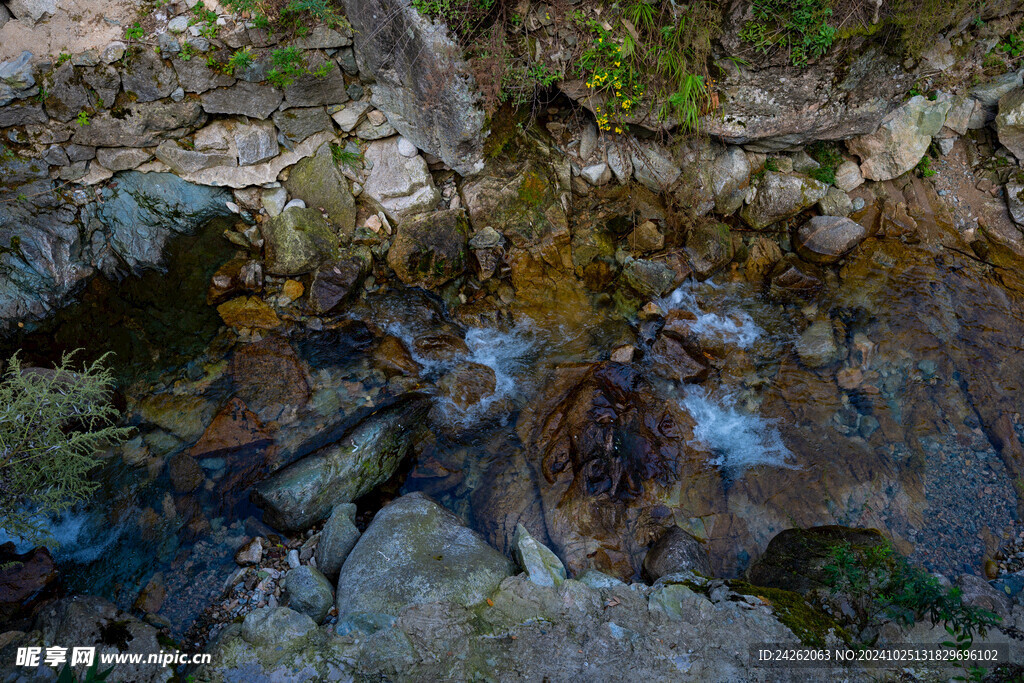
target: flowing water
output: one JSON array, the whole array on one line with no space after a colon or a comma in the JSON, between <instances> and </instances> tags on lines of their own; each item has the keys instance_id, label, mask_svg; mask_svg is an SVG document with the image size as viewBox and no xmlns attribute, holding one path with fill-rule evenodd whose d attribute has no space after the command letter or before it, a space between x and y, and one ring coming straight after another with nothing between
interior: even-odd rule
<instances>
[{"instance_id":1,"label":"flowing water","mask_svg":"<svg viewBox=\"0 0 1024 683\"><path fill-rule=\"evenodd\" d=\"M169 271L117 284L95 280L81 304L63 311L47 329L15 340L33 362L51 359L64 350L83 346L90 358L114 349L126 406L141 434L128 448L111 453L102 474L104 490L95 502L52 522L68 588L108 595L127 607L156 570L166 576L170 594L161 612L179 634L219 591L233 567L232 554L247 534L267 532L247 498L248 487L266 472L336 437L390 398L410 389L437 393L427 436L381 495L421 489L460 514L500 546L516 520L546 528L553 546L571 556L578 538L553 511L556 492L571 510L580 491L553 492L559 477L545 468L536 426L585 393L570 381L624 342L641 347L634 373L644 410L674 416L685 449L670 458L672 474L660 481L658 453L640 494L589 478L590 492L636 523L625 542L619 520L598 528L586 556L598 564L616 548L647 542L638 529L654 520L670 520L707 540L717 571L736 575L783 528L828 523L884 528L904 552L931 569L976 572L1018 514L1012 454L1020 451L1020 391L1024 383L1024 288L1009 274L951 249L906 246L897 240L871 240L844 264L817 303L781 305L735 273L680 288L660 302L663 310L681 312L713 358L711 375L700 384L679 383L656 373L649 329L588 295L525 314L504 325L459 326L436 298L395 286L367 296L337 323L292 333L289 351L251 386L232 357L233 342L203 298L211 270L231 254L219 244L220 227L213 224L191 242L177 242ZM165 462L190 449L217 411L233 396L243 396L263 431L237 449L202 456L203 483L189 494L174 490ZM467 366L493 371L493 388L468 405L434 389L444 376ZM402 340L421 369L418 380L387 375L373 359L378 339L387 334ZM815 370L800 361L801 335L812 321L826 321L836 342L832 362ZM620 428L614 452L625 461L650 444ZM416 340L445 334L464 341L441 355ZM161 410L141 407L154 395L176 397ZM601 424L599 400L577 419ZM382 499L375 494L359 504L369 513ZM674 434L663 418L653 418L662 434ZM609 410L625 414L613 396Z\"/></svg>"}]
</instances>

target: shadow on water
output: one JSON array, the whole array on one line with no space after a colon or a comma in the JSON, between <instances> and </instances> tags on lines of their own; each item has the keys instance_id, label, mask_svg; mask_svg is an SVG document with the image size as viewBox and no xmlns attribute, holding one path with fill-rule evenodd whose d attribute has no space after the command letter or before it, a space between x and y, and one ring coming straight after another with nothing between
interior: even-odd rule
<instances>
[{"instance_id":1,"label":"shadow on water","mask_svg":"<svg viewBox=\"0 0 1024 683\"><path fill-rule=\"evenodd\" d=\"M193 235L178 236L171 241L165 260L167 271L148 271L139 276L128 276L119 282L100 276L94 277L77 297L77 301L59 311L32 331L24 330L6 340L0 340L0 357L5 359L19 349L25 365L52 366L66 352L83 349L78 360L92 360L112 351L110 363L121 383L156 377L160 372L184 363L202 352L209 344L221 323L215 308L206 305L206 293L212 273L237 250L221 235L231 222L226 219L216 219Z\"/></svg>"}]
</instances>

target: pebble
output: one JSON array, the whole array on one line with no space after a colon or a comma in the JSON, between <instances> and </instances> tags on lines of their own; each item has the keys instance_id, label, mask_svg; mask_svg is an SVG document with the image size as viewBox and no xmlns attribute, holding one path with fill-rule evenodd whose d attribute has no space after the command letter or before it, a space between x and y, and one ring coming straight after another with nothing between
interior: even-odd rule
<instances>
[{"instance_id":1,"label":"pebble","mask_svg":"<svg viewBox=\"0 0 1024 683\"><path fill-rule=\"evenodd\" d=\"M299 553L297 549L293 549L288 551L287 558L287 562L289 566L293 569L298 568L301 564L299 557Z\"/></svg>"},{"instance_id":2,"label":"pebble","mask_svg":"<svg viewBox=\"0 0 1024 683\"><path fill-rule=\"evenodd\" d=\"M185 16L177 16L168 23L168 30L173 33L184 33L189 27L189 19Z\"/></svg>"},{"instance_id":3,"label":"pebble","mask_svg":"<svg viewBox=\"0 0 1024 683\"><path fill-rule=\"evenodd\" d=\"M408 158L415 157L418 153L418 149L413 143L403 136L400 136L397 142L399 154Z\"/></svg>"},{"instance_id":4,"label":"pebble","mask_svg":"<svg viewBox=\"0 0 1024 683\"><path fill-rule=\"evenodd\" d=\"M306 208L306 205L304 201L296 198L289 201L284 206L283 211L291 208Z\"/></svg>"}]
</instances>

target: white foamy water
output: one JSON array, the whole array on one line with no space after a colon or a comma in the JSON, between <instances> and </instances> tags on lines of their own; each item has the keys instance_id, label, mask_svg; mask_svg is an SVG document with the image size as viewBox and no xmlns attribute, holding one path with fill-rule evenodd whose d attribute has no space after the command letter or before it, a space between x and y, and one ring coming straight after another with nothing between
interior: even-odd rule
<instances>
[{"instance_id":1,"label":"white foamy water","mask_svg":"<svg viewBox=\"0 0 1024 683\"><path fill-rule=\"evenodd\" d=\"M36 521L42 521L43 528L57 544L50 548L54 556L60 561L67 561L83 564L88 564L98 559L120 536L123 530L123 525L108 525L105 521L87 513L66 512L56 519L45 519L37 518ZM10 535L6 530L0 528L0 543L14 542L18 553L26 552L36 545L18 537Z\"/></svg>"},{"instance_id":2,"label":"white foamy water","mask_svg":"<svg viewBox=\"0 0 1024 683\"><path fill-rule=\"evenodd\" d=\"M745 311L735 306L729 306L719 311L701 311L691 284L684 284L658 303L666 310L683 310L693 313L697 319L690 326L694 333L704 337L717 338L743 348L749 348L763 332ZM705 282L703 286L716 287Z\"/></svg>"},{"instance_id":3,"label":"white foamy water","mask_svg":"<svg viewBox=\"0 0 1024 683\"><path fill-rule=\"evenodd\" d=\"M793 453L785 446L780 433L771 420L740 412L729 395L717 400L699 386L691 385L685 388L686 395L681 402L697 423L694 432L696 440L716 454L712 463L737 475L747 468L759 465L788 468L797 467L792 461Z\"/></svg>"}]
</instances>

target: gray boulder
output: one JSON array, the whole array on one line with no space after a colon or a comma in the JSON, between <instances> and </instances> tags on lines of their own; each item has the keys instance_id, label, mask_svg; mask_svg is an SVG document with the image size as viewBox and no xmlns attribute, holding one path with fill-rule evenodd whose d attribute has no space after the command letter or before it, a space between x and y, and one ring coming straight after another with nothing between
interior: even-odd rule
<instances>
[{"instance_id":1,"label":"gray boulder","mask_svg":"<svg viewBox=\"0 0 1024 683\"><path fill-rule=\"evenodd\" d=\"M325 76L317 76L310 73L299 77L284 89L285 103L288 107L311 107L343 103L349 100L343 73L333 62L327 62L329 70ZM309 69L314 70L318 68L321 64L310 64Z\"/></svg>"},{"instance_id":2,"label":"gray boulder","mask_svg":"<svg viewBox=\"0 0 1024 683\"><path fill-rule=\"evenodd\" d=\"M686 572L694 572L706 577L712 576L711 567L707 549L701 541L679 527L673 526L656 541L647 552L642 565L644 577L651 582L670 574Z\"/></svg>"},{"instance_id":3,"label":"gray boulder","mask_svg":"<svg viewBox=\"0 0 1024 683\"><path fill-rule=\"evenodd\" d=\"M830 187L825 197L819 201L818 207L822 214L826 216L847 216L853 212L853 201L846 192L835 187Z\"/></svg>"},{"instance_id":4,"label":"gray boulder","mask_svg":"<svg viewBox=\"0 0 1024 683\"><path fill-rule=\"evenodd\" d=\"M856 51L852 62L823 59L803 69L794 69L783 61L740 67L721 60L727 71L716 87L721 106L701 119L701 131L728 144L743 145L748 151L769 152L805 145L818 140L837 140L873 132L893 105L912 84L914 77L902 68L898 57L886 54L879 47L870 46ZM734 30L725 32L726 52L738 52L744 48L737 37L743 20ZM740 11L746 11L747 5L734 5Z\"/></svg>"},{"instance_id":5,"label":"gray boulder","mask_svg":"<svg viewBox=\"0 0 1024 683\"><path fill-rule=\"evenodd\" d=\"M714 197L716 212L723 215L730 215L734 213L742 206L749 184L751 170L748 157L742 148L735 146L730 146L715 159L712 169L712 189Z\"/></svg>"},{"instance_id":6,"label":"gray boulder","mask_svg":"<svg viewBox=\"0 0 1024 683\"><path fill-rule=\"evenodd\" d=\"M204 92L201 97L203 111L213 114L222 114L241 115L257 119L266 119L276 110L283 100L283 93L271 86L242 81L230 87L224 87Z\"/></svg>"},{"instance_id":7,"label":"gray boulder","mask_svg":"<svg viewBox=\"0 0 1024 683\"><path fill-rule=\"evenodd\" d=\"M260 231L265 241L266 271L272 274L284 276L300 275L311 271L324 262L337 258L338 254L339 240L337 232L330 226L317 209L293 207L285 210L279 215L260 224Z\"/></svg>"},{"instance_id":8,"label":"gray boulder","mask_svg":"<svg viewBox=\"0 0 1024 683\"><path fill-rule=\"evenodd\" d=\"M994 120L998 112L998 104L1001 98L1010 92L1024 85L1024 69L1003 73L987 82L974 87L969 93L972 100L978 103L973 109L967 125L968 129L978 129L982 128Z\"/></svg>"},{"instance_id":9,"label":"gray boulder","mask_svg":"<svg viewBox=\"0 0 1024 683\"><path fill-rule=\"evenodd\" d=\"M236 158L232 155L216 152L212 153L202 152L182 147L176 141L166 140L158 145L154 152L157 158L176 172L180 174L191 174L203 169L220 166L232 166L237 165Z\"/></svg>"},{"instance_id":10,"label":"gray boulder","mask_svg":"<svg viewBox=\"0 0 1024 683\"><path fill-rule=\"evenodd\" d=\"M320 533L319 541L314 555L318 569L328 578L335 579L349 553L358 541L360 533L354 522L356 510L356 505L349 503L336 505Z\"/></svg>"},{"instance_id":11,"label":"gray boulder","mask_svg":"<svg viewBox=\"0 0 1024 683\"><path fill-rule=\"evenodd\" d=\"M125 93L134 97L136 102L149 102L169 96L174 89L178 87L178 83L174 69L166 64L156 53L148 49L139 51L136 55L121 72L121 80Z\"/></svg>"},{"instance_id":12,"label":"gray boulder","mask_svg":"<svg viewBox=\"0 0 1024 683\"><path fill-rule=\"evenodd\" d=\"M835 187L846 192L850 192L860 186L864 181L859 165L853 161L848 160L843 162L836 168L835 175Z\"/></svg>"},{"instance_id":13,"label":"gray boulder","mask_svg":"<svg viewBox=\"0 0 1024 683\"><path fill-rule=\"evenodd\" d=\"M865 178L881 181L893 179L914 168L925 154L932 139L941 129L952 103L949 99L932 101L921 95L914 97L886 116L875 132L848 140L847 145L850 151L861 159L861 172Z\"/></svg>"},{"instance_id":14,"label":"gray boulder","mask_svg":"<svg viewBox=\"0 0 1024 683\"><path fill-rule=\"evenodd\" d=\"M97 160L100 165L109 170L115 172L135 169L153 157L152 153L145 150L132 148L97 148Z\"/></svg>"},{"instance_id":15,"label":"gray boulder","mask_svg":"<svg viewBox=\"0 0 1024 683\"><path fill-rule=\"evenodd\" d=\"M784 219L791 217L812 206L827 195L828 185L812 178L796 174L786 174L768 171L756 185L756 192L752 200L741 209L740 216L751 228L762 229Z\"/></svg>"},{"instance_id":16,"label":"gray boulder","mask_svg":"<svg viewBox=\"0 0 1024 683\"><path fill-rule=\"evenodd\" d=\"M443 22L433 22L404 0L344 0L345 14L355 30L354 38L359 70L376 78L371 95L374 105L386 113L392 125L419 148L439 158L463 176L471 175L482 170L485 115L478 103L477 88Z\"/></svg>"},{"instance_id":17,"label":"gray boulder","mask_svg":"<svg viewBox=\"0 0 1024 683\"><path fill-rule=\"evenodd\" d=\"M527 574L531 582L543 586L559 586L566 578L566 571L564 566L555 554L548 548L534 539L522 524L517 524L512 544L514 556L518 564Z\"/></svg>"},{"instance_id":18,"label":"gray boulder","mask_svg":"<svg viewBox=\"0 0 1024 683\"><path fill-rule=\"evenodd\" d=\"M718 222L705 223L701 222L696 224L688 231L685 242L685 251L696 278L702 281L710 277L727 265L733 260L734 250L730 229L728 225Z\"/></svg>"},{"instance_id":19,"label":"gray boulder","mask_svg":"<svg viewBox=\"0 0 1024 683\"><path fill-rule=\"evenodd\" d=\"M27 50L22 52L20 56L14 59L0 63L0 106L4 106L16 99L30 96L38 92L31 62L33 54Z\"/></svg>"},{"instance_id":20,"label":"gray boulder","mask_svg":"<svg viewBox=\"0 0 1024 683\"><path fill-rule=\"evenodd\" d=\"M413 395L378 410L355 426L339 441L319 449L279 471L256 486L252 498L265 512L265 520L274 527L286 530L302 530L328 517L336 506L354 501L392 476L420 432L423 418L429 408L429 401L422 396Z\"/></svg>"},{"instance_id":21,"label":"gray boulder","mask_svg":"<svg viewBox=\"0 0 1024 683\"><path fill-rule=\"evenodd\" d=\"M235 78L214 69L207 65L205 60L194 58L184 60L176 56L171 62L180 85L187 93L203 93L216 88L223 88L235 84Z\"/></svg>"},{"instance_id":22,"label":"gray boulder","mask_svg":"<svg viewBox=\"0 0 1024 683\"><path fill-rule=\"evenodd\" d=\"M995 121L999 142L1008 149L1020 160L1024 160L1024 87L1009 92L999 100L999 109Z\"/></svg>"},{"instance_id":23,"label":"gray boulder","mask_svg":"<svg viewBox=\"0 0 1024 683\"><path fill-rule=\"evenodd\" d=\"M868 230L860 224L846 217L826 215L813 217L801 226L796 232L794 240L797 252L802 257L811 262L822 264L834 263L853 249L868 237Z\"/></svg>"},{"instance_id":24,"label":"gray boulder","mask_svg":"<svg viewBox=\"0 0 1024 683\"><path fill-rule=\"evenodd\" d=\"M257 646L272 647L287 643L303 636L316 628L316 623L307 615L286 607L268 607L255 610L246 615L241 626L241 636L250 643Z\"/></svg>"},{"instance_id":25,"label":"gray boulder","mask_svg":"<svg viewBox=\"0 0 1024 683\"><path fill-rule=\"evenodd\" d=\"M318 132L332 129L331 119L323 107L311 107L292 109L275 112L273 116L274 123L288 141L299 142Z\"/></svg>"},{"instance_id":26,"label":"gray boulder","mask_svg":"<svg viewBox=\"0 0 1024 683\"><path fill-rule=\"evenodd\" d=\"M163 139L176 139L188 134L192 130L202 125L205 119L202 107L195 100L186 99L177 103L164 100L146 103L134 103L127 106L125 112L116 117L107 112L92 118L90 125L78 127L72 138L73 143L87 146L106 147L154 147Z\"/></svg>"},{"instance_id":27,"label":"gray boulder","mask_svg":"<svg viewBox=\"0 0 1024 683\"><path fill-rule=\"evenodd\" d=\"M313 311L320 314L325 314L333 312L356 294L372 264L372 256L365 247L361 249L343 249L339 258L321 265L315 272L309 288L308 302Z\"/></svg>"},{"instance_id":28,"label":"gray boulder","mask_svg":"<svg viewBox=\"0 0 1024 683\"><path fill-rule=\"evenodd\" d=\"M13 16L27 26L32 27L39 21L45 17L51 16L57 10L57 0L8 0L7 6Z\"/></svg>"},{"instance_id":29,"label":"gray boulder","mask_svg":"<svg viewBox=\"0 0 1024 683\"><path fill-rule=\"evenodd\" d=\"M33 124L39 124L46 123L49 119L42 105L24 101L4 106L0 105L0 128Z\"/></svg>"},{"instance_id":30,"label":"gray boulder","mask_svg":"<svg viewBox=\"0 0 1024 683\"><path fill-rule=\"evenodd\" d=\"M338 580L337 603L340 618L364 612L397 615L406 607L444 601L464 606L481 603L493 593L504 579L514 573L514 565L473 531L464 526L459 518L420 493L411 493L395 500L378 513L344 563Z\"/></svg>"},{"instance_id":31,"label":"gray boulder","mask_svg":"<svg viewBox=\"0 0 1024 683\"><path fill-rule=\"evenodd\" d=\"M674 287L676 275L674 271L662 262L643 259L628 258L622 272L622 276L627 284L643 296L647 298L653 298L665 295Z\"/></svg>"},{"instance_id":32,"label":"gray boulder","mask_svg":"<svg viewBox=\"0 0 1024 683\"><path fill-rule=\"evenodd\" d=\"M68 61L57 68L50 77L45 105L47 114L51 117L61 121L72 121L83 111L92 104L88 91L75 67Z\"/></svg>"},{"instance_id":33,"label":"gray boulder","mask_svg":"<svg viewBox=\"0 0 1024 683\"><path fill-rule=\"evenodd\" d=\"M432 210L440 202L440 194L436 188L426 163L422 156L404 157L398 152L398 137L373 142L366 148L365 159L371 167L364 186L364 195L376 202L392 221L399 222L406 216Z\"/></svg>"},{"instance_id":34,"label":"gray boulder","mask_svg":"<svg viewBox=\"0 0 1024 683\"><path fill-rule=\"evenodd\" d=\"M288 607L302 614L309 616L315 623L320 624L326 617L334 601L334 596L331 584L320 571L307 565L303 565L286 572L283 585L284 591L283 596Z\"/></svg>"},{"instance_id":35,"label":"gray boulder","mask_svg":"<svg viewBox=\"0 0 1024 683\"><path fill-rule=\"evenodd\" d=\"M116 175L117 182L106 186L102 191L102 202L93 205L96 217L109 229L111 248L134 271L156 268L161 263L163 250L168 240L175 234L194 234L198 228L213 218L230 214L225 204L232 199L231 194L225 190L191 184L175 175L167 173L141 173L130 171Z\"/></svg>"},{"instance_id":36,"label":"gray boulder","mask_svg":"<svg viewBox=\"0 0 1024 683\"><path fill-rule=\"evenodd\" d=\"M256 164L276 156L279 151L275 127L271 121L259 121L246 124L241 124L236 126L233 131L233 135L238 157L238 165L244 166Z\"/></svg>"},{"instance_id":37,"label":"gray boulder","mask_svg":"<svg viewBox=\"0 0 1024 683\"><path fill-rule=\"evenodd\" d=\"M316 154L301 161L292 168L285 186L291 196L301 199L310 207L322 209L340 233L344 242L349 242L355 228L356 214L356 205L347 180L334 161L329 143L324 144L317 150Z\"/></svg>"},{"instance_id":38,"label":"gray boulder","mask_svg":"<svg viewBox=\"0 0 1024 683\"><path fill-rule=\"evenodd\" d=\"M671 152L656 143L638 141L631 151L631 160L634 176L638 182L654 192L661 192L673 185L683 171L673 160Z\"/></svg>"},{"instance_id":39,"label":"gray boulder","mask_svg":"<svg viewBox=\"0 0 1024 683\"><path fill-rule=\"evenodd\" d=\"M1016 182L1008 182L1005 187L1006 200L1010 214L1015 223L1024 227L1024 183Z\"/></svg>"}]
</instances>

